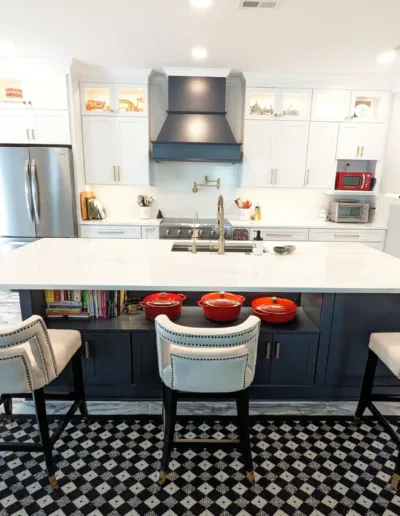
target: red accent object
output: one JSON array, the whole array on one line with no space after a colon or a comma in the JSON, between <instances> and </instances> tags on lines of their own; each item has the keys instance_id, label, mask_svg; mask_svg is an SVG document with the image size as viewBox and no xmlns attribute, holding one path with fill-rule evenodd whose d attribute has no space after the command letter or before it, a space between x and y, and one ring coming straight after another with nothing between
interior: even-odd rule
<instances>
[{"instance_id":1,"label":"red accent object","mask_svg":"<svg viewBox=\"0 0 400 516\"><path fill-rule=\"evenodd\" d=\"M373 177L372 173L366 172L337 172L336 179L335 190L357 190L370 191L371 187L372 177ZM348 183L354 182L354 178L359 178L359 185L349 184Z\"/></svg>"},{"instance_id":2,"label":"red accent object","mask_svg":"<svg viewBox=\"0 0 400 516\"><path fill-rule=\"evenodd\" d=\"M215 292L204 295L198 302L198 305L202 307L205 317L216 322L229 322L237 319L240 313L242 305L246 299L243 296L231 293L219 292Z\"/></svg>"},{"instance_id":3,"label":"red accent object","mask_svg":"<svg viewBox=\"0 0 400 516\"><path fill-rule=\"evenodd\" d=\"M162 292L161 293L157 293L147 296L139 303L144 309L146 318L152 321L159 315L167 315L170 320L177 320L181 315L183 301L187 298L184 294L178 294Z\"/></svg>"},{"instance_id":4,"label":"red accent object","mask_svg":"<svg viewBox=\"0 0 400 516\"><path fill-rule=\"evenodd\" d=\"M297 310L297 306L293 301L284 298L270 297L266 297L262 298L258 298L252 301L252 307L254 314L258 316L262 320L269 323L280 324L288 322L294 319Z\"/></svg>"}]
</instances>

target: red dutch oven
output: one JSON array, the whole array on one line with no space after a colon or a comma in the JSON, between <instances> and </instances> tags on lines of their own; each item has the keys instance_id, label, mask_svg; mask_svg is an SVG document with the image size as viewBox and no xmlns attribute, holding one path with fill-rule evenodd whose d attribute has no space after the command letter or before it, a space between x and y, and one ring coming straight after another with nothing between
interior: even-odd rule
<instances>
[{"instance_id":1,"label":"red dutch oven","mask_svg":"<svg viewBox=\"0 0 400 516\"><path fill-rule=\"evenodd\" d=\"M262 320L269 323L279 324L286 323L294 319L297 310L297 306L293 301L284 298L270 297L265 297L261 298L258 298L252 301L252 307L254 314L258 316Z\"/></svg>"},{"instance_id":2,"label":"red dutch oven","mask_svg":"<svg viewBox=\"0 0 400 516\"><path fill-rule=\"evenodd\" d=\"M245 300L243 296L231 293L219 292L215 292L204 295L197 304L202 307L205 317L216 322L229 322L237 319L240 313L242 305Z\"/></svg>"},{"instance_id":3,"label":"red dutch oven","mask_svg":"<svg viewBox=\"0 0 400 516\"><path fill-rule=\"evenodd\" d=\"M178 294L162 292L161 293L157 293L146 296L140 304L144 309L146 318L152 321L159 315L167 315L170 320L176 320L181 316L182 304L186 297L184 294Z\"/></svg>"}]
</instances>

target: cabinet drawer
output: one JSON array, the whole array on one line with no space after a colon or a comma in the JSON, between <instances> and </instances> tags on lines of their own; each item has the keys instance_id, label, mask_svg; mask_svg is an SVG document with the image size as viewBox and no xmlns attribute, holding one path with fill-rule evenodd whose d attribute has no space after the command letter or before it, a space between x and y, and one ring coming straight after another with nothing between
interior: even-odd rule
<instances>
[{"instance_id":1,"label":"cabinet drawer","mask_svg":"<svg viewBox=\"0 0 400 516\"><path fill-rule=\"evenodd\" d=\"M142 226L141 231L141 235L142 239L158 239L159 237L159 227L157 226Z\"/></svg>"},{"instance_id":2,"label":"cabinet drawer","mask_svg":"<svg viewBox=\"0 0 400 516\"><path fill-rule=\"evenodd\" d=\"M336 229L332 230L318 229L310 229L310 240L315 241L345 241L368 242L379 242L383 243L385 239L385 230L378 230Z\"/></svg>"},{"instance_id":3,"label":"cabinet drawer","mask_svg":"<svg viewBox=\"0 0 400 516\"><path fill-rule=\"evenodd\" d=\"M286 240L284 241L292 240L301 241L308 240L309 229L296 229L292 228L274 229L269 229L265 228L261 230L261 235L264 240ZM253 240L256 235L256 229L251 229L251 240Z\"/></svg>"},{"instance_id":4,"label":"cabinet drawer","mask_svg":"<svg viewBox=\"0 0 400 516\"><path fill-rule=\"evenodd\" d=\"M141 226L81 226L81 237L86 238L132 238L141 239Z\"/></svg>"}]
</instances>

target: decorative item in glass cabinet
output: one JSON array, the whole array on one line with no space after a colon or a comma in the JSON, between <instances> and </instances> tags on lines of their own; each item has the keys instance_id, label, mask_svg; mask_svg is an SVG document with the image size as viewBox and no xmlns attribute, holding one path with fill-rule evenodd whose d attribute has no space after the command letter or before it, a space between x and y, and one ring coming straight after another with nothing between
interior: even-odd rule
<instances>
[{"instance_id":1,"label":"decorative item in glass cabinet","mask_svg":"<svg viewBox=\"0 0 400 516\"><path fill-rule=\"evenodd\" d=\"M108 111L110 110L110 106L105 103L107 102L103 101L89 100L86 103L86 110L89 111Z\"/></svg>"},{"instance_id":2,"label":"decorative item in glass cabinet","mask_svg":"<svg viewBox=\"0 0 400 516\"><path fill-rule=\"evenodd\" d=\"M296 110L291 104L289 107L289 108L283 111L283 116L300 116L300 111Z\"/></svg>"},{"instance_id":3,"label":"decorative item in glass cabinet","mask_svg":"<svg viewBox=\"0 0 400 516\"><path fill-rule=\"evenodd\" d=\"M266 106L262 107L259 104L256 100L254 104L250 106L250 114L253 115L259 115L263 116L268 115L273 115L274 111L272 105L268 109Z\"/></svg>"},{"instance_id":4,"label":"decorative item in glass cabinet","mask_svg":"<svg viewBox=\"0 0 400 516\"><path fill-rule=\"evenodd\" d=\"M139 96L136 100L136 104L131 101L126 99L120 99L119 104L119 111L122 112L143 112L144 110L144 99L140 97Z\"/></svg>"},{"instance_id":5,"label":"decorative item in glass cabinet","mask_svg":"<svg viewBox=\"0 0 400 516\"><path fill-rule=\"evenodd\" d=\"M361 99L363 100L356 100L355 105L353 118L365 119L370 118L371 118L372 114L371 100Z\"/></svg>"},{"instance_id":6,"label":"decorative item in glass cabinet","mask_svg":"<svg viewBox=\"0 0 400 516\"><path fill-rule=\"evenodd\" d=\"M23 98L23 90L19 88L13 88L7 87L9 88L5 88L5 101L7 102L11 102L15 103L22 102Z\"/></svg>"}]
</instances>

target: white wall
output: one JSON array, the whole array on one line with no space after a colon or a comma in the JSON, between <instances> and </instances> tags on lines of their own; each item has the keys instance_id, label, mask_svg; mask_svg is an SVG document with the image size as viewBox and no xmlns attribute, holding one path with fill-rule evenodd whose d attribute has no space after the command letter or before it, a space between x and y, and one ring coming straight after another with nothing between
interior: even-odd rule
<instances>
[{"instance_id":1,"label":"white wall","mask_svg":"<svg viewBox=\"0 0 400 516\"><path fill-rule=\"evenodd\" d=\"M393 95L392 106L392 111L390 123L388 129L385 153L384 162L384 171L381 182L381 192L384 193L389 192L400 193L400 92L398 92Z\"/></svg>"}]
</instances>

